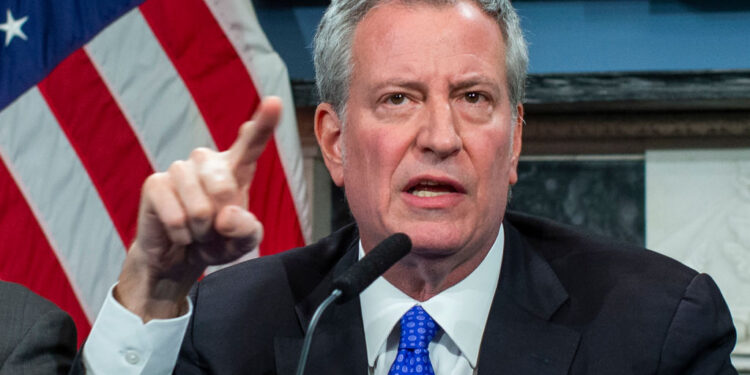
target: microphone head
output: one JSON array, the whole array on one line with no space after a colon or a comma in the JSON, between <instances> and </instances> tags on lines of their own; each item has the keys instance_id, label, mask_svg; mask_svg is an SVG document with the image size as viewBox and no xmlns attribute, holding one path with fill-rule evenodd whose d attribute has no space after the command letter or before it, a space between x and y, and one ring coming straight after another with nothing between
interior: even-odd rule
<instances>
[{"instance_id":1,"label":"microphone head","mask_svg":"<svg viewBox=\"0 0 750 375\"><path fill-rule=\"evenodd\" d=\"M364 257L353 265L343 274L333 281L333 288L341 290L342 294L337 301L339 304L347 301L353 297L357 296L377 278L385 272L394 264L406 255L411 250L412 244L410 239L405 233L397 233L392 235L384 240L374 248Z\"/></svg>"}]
</instances>

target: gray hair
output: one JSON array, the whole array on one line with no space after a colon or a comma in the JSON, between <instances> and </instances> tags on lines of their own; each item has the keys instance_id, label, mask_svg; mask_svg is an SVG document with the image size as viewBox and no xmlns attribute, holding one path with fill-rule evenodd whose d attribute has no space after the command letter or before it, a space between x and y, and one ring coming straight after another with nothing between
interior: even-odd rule
<instances>
[{"instance_id":1,"label":"gray hair","mask_svg":"<svg viewBox=\"0 0 750 375\"><path fill-rule=\"evenodd\" d=\"M316 83L320 100L331 104L339 115L343 118L348 98L350 80L352 73L352 42L355 28L368 12L376 6L390 0L333 0L323 16L314 39L314 63L316 75ZM527 46L521 29L518 15L509 0L472 0L486 13L496 20L502 32L506 46L505 57L506 73L509 95L514 117L516 116L516 106L524 100L528 58ZM396 0L406 3L422 3L436 5L445 5L454 4L460 0Z\"/></svg>"}]
</instances>

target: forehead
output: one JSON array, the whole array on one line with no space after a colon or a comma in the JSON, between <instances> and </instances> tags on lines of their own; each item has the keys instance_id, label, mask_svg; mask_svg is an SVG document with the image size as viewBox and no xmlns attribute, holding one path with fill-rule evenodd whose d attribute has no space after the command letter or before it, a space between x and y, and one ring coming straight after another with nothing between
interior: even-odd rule
<instances>
[{"instance_id":1,"label":"forehead","mask_svg":"<svg viewBox=\"0 0 750 375\"><path fill-rule=\"evenodd\" d=\"M473 70L479 69L497 72L504 80L505 60L505 45L500 27L494 18L483 11L473 1L465 0L453 3L433 4L418 1L406 3L399 1L390 1L372 8L356 27L353 40L353 50L354 75L388 73L395 71L410 73L422 72L426 74L436 74L436 65L443 65L442 71L447 67Z\"/></svg>"}]
</instances>

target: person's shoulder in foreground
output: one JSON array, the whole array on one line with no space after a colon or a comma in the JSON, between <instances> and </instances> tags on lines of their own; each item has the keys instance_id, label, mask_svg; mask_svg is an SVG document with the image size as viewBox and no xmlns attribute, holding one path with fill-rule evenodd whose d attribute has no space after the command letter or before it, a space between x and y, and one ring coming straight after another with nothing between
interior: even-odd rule
<instances>
[{"instance_id":1,"label":"person's shoulder in foreground","mask_svg":"<svg viewBox=\"0 0 750 375\"><path fill-rule=\"evenodd\" d=\"M0 281L0 375L33 374L67 374L76 352L76 330L73 320L63 311L51 302L35 294L25 287L14 283Z\"/></svg>"},{"instance_id":2,"label":"person's shoulder in foreground","mask_svg":"<svg viewBox=\"0 0 750 375\"><path fill-rule=\"evenodd\" d=\"M527 253L537 254L548 264L567 297L550 318L551 322L570 328L580 335L570 373L643 374L736 374L729 357L736 340L736 333L728 307L714 281L706 274L699 273L671 258L637 246L590 234L551 221L508 211L506 219L507 244L516 244Z\"/></svg>"}]
</instances>

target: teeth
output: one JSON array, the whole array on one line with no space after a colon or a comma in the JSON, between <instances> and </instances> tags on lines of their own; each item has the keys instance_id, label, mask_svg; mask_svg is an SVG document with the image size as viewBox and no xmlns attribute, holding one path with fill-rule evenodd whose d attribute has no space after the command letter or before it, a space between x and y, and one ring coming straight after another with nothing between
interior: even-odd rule
<instances>
[{"instance_id":1,"label":"teeth","mask_svg":"<svg viewBox=\"0 0 750 375\"><path fill-rule=\"evenodd\" d=\"M449 193L445 192L427 191L425 190L416 190L412 192L412 194L418 197L434 197L444 195Z\"/></svg>"}]
</instances>

